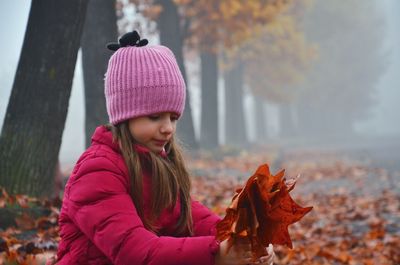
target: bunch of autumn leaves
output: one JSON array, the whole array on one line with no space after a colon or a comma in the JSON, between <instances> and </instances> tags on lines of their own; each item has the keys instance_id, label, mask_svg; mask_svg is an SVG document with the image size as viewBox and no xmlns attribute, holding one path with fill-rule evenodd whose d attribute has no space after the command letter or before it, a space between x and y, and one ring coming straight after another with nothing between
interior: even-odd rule
<instances>
[{"instance_id":1,"label":"bunch of autumn leaves","mask_svg":"<svg viewBox=\"0 0 400 265\"><path fill-rule=\"evenodd\" d=\"M298 221L312 209L312 207L303 208L293 201L289 193L295 186L296 178L285 182L284 169L275 175L271 175L268 164L264 164L259 167L253 176L250 177L243 189L238 189L232 200L231 205L227 208L225 217L217 226L217 239L221 241L228 240L229 249L233 247L239 247L244 243L250 243L253 257L254 260L267 254L265 249L270 243L273 244L285 245L292 248L292 244L288 230L288 226Z\"/></svg>"}]
</instances>

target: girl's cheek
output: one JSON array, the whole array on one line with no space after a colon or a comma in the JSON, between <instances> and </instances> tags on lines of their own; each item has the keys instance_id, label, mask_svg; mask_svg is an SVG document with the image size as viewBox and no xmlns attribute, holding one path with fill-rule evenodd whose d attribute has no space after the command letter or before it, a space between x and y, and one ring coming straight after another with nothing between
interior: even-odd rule
<instances>
[{"instance_id":1,"label":"girl's cheek","mask_svg":"<svg viewBox=\"0 0 400 265\"><path fill-rule=\"evenodd\" d=\"M176 120L173 124L173 128L174 130L173 129L174 133L175 133L177 126L177 122Z\"/></svg>"}]
</instances>

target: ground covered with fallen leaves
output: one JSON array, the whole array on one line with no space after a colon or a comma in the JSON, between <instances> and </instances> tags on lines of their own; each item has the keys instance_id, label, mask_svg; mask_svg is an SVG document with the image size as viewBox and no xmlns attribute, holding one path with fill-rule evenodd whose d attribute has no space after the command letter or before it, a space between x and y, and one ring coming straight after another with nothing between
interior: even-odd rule
<instances>
[{"instance_id":1,"label":"ground covered with fallen leaves","mask_svg":"<svg viewBox=\"0 0 400 265\"><path fill-rule=\"evenodd\" d=\"M238 151L228 153L218 152L197 154L189 159L189 167L193 176L193 196L202 202L219 215L223 216L236 188L243 186L248 177L252 175L259 165L265 163L272 165L272 173L285 167L287 176L293 177L301 174L294 190L291 195L301 206L314 206L313 210L299 222L291 226L289 230L293 243L293 250L275 245L276 264L400 264L400 172L375 167L366 162L346 157L339 153L301 150L282 154L274 149L267 152L250 153ZM45 260L55 255L59 238L57 231L57 220L61 200L40 200L22 195L11 196L3 189L0 194L0 264L44 264ZM17 214L10 215L9 211ZM11 216L7 219L2 216Z\"/></svg>"}]
</instances>

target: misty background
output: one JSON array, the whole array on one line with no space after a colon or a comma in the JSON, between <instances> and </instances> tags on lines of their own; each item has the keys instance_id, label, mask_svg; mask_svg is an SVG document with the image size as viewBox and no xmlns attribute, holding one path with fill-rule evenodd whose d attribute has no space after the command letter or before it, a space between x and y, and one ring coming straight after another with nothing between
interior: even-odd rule
<instances>
[{"instance_id":1,"label":"misty background","mask_svg":"<svg viewBox=\"0 0 400 265\"><path fill-rule=\"evenodd\" d=\"M382 37L382 49L381 53L383 65L379 81L372 85L377 87L373 98L375 102L369 115L361 119L355 125L355 131L366 141L379 141L386 142L396 141L399 146L400 124L399 120L400 108L399 104L400 96L400 35L397 29L400 24L400 2L396 0L382 0L375 2L382 19L378 27ZM0 4L0 28L2 39L0 46L2 62L0 66L0 127L2 126L20 54L30 7L30 1L21 1L2 0ZM60 153L60 159L62 166L68 166L74 163L84 148L85 135L84 124L84 102L81 57L79 52L76 66L68 113ZM199 134L200 112L200 83L198 74L199 68L198 58L185 62L187 68L190 85L191 100L196 138ZM275 104L266 104L267 112L266 122L269 141L279 141L280 137L279 110ZM251 142L255 142L255 132L253 115L255 111L253 97L246 93L244 98L246 113L245 120L248 126L248 138ZM306 22L306 35L311 36L320 36L324 40L323 32L331 26L311 20L318 19L318 14L314 14ZM220 96L219 112L220 124L224 119L223 106L223 98L224 89L220 88L218 92ZM354 52L362 47L349 43L348 56L352 56ZM220 143L224 144L224 127L220 125L219 137ZM368 77L349 74L351 78L346 81L350 84L353 79ZM149 42L154 45L158 41L157 37L152 37ZM320 82L323 83L330 78L322 76ZM346 93L345 89L335 93ZM223 87L223 80L220 80L220 87ZM355 13L363 10L350 10ZM343 68L347 67L352 68L343 64ZM376 70L372 67L371 73ZM330 72L334 75L335 69ZM356 37L358 32L353 32ZM351 107L351 102L346 105ZM376 64L372 60L370 64Z\"/></svg>"}]
</instances>

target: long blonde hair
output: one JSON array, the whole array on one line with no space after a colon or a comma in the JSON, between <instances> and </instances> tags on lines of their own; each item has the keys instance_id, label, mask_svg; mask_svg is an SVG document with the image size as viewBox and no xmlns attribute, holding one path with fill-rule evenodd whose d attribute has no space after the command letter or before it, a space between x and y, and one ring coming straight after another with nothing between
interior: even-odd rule
<instances>
[{"instance_id":1,"label":"long blonde hair","mask_svg":"<svg viewBox=\"0 0 400 265\"><path fill-rule=\"evenodd\" d=\"M164 158L152 152L149 152L149 158L152 166L151 215L146 217L144 213L143 204L143 184L142 167L139 155L132 145L138 142L131 136L129 129L128 120L117 125L107 125L106 127L112 132L114 140L119 143L122 155L127 166L130 175L131 189L131 197L136 208L138 214L146 228L157 234L159 229L154 222L165 208L174 207L179 196L181 207L181 214L175 228L175 232L179 235L193 235L193 224L191 210L191 204L190 193L191 185L188 172L185 166L181 149L174 136L166 145L165 150L168 158Z\"/></svg>"}]
</instances>

